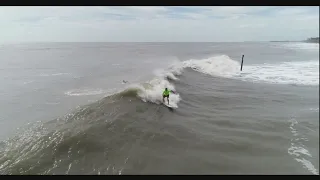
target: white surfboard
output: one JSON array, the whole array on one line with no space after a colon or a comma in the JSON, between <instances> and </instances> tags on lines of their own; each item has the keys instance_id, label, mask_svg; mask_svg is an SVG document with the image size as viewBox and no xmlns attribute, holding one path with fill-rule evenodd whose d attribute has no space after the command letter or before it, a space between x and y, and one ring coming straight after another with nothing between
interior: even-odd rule
<instances>
[{"instance_id":1,"label":"white surfboard","mask_svg":"<svg viewBox=\"0 0 320 180\"><path fill-rule=\"evenodd\" d=\"M168 104L166 103L161 103L164 105L170 108L178 108L177 105Z\"/></svg>"}]
</instances>

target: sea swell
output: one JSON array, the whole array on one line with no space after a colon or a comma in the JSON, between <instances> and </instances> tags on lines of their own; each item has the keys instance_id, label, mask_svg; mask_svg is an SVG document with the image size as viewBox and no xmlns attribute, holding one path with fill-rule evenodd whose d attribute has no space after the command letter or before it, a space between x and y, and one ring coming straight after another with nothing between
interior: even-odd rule
<instances>
[{"instance_id":1,"label":"sea swell","mask_svg":"<svg viewBox=\"0 0 320 180\"><path fill-rule=\"evenodd\" d=\"M228 78L245 81L288 83L284 80L280 81L276 78L272 81L265 81L266 77L274 72L276 65L258 65L263 68L268 69L264 74L256 69L257 65L246 66L245 74L240 75L239 71L240 63L225 55L221 55L203 59L193 59L182 62L175 62L166 70L159 69L154 71L155 77L148 82L130 84L123 88L116 91L108 92L105 97L93 103L79 107L73 112L63 117L46 122L37 122L20 129L16 136L0 143L0 174L121 174L130 172L130 167L140 173L148 167L140 164L141 159L136 157L143 157L148 160L148 153L152 152L157 153L161 156L162 150L157 151L147 144L152 140L165 143L170 148L180 144L182 149L191 146L187 143L183 144L181 140L168 131L172 126L164 128L166 120L171 114L165 106L158 106L162 101L162 92L165 87L178 92L170 95L170 103L178 107L183 97L176 88L177 84L184 69L192 69L197 72L220 78ZM191 136L190 132L180 135L189 137L191 142L201 141L197 137L200 133ZM283 63L276 72L281 72L283 66L300 67L295 64L289 63ZM77 96L92 94L88 91L82 92L76 92ZM200 107L195 102L187 102L196 109ZM234 122L218 121L234 127ZM226 99L225 104L232 104L229 95ZM298 80L290 82L296 83L307 82ZM284 73L277 73L277 76L289 75ZM207 107L202 112L208 111L212 107ZM311 68L313 63L304 65ZM164 145L155 143L155 147ZM201 121L194 120L193 123L199 123ZM184 114L185 118L191 114ZM213 111L218 112L218 107ZM221 102L215 106L221 106ZM218 95L215 100L219 99ZM203 119L208 120L209 117Z\"/></svg>"}]
</instances>

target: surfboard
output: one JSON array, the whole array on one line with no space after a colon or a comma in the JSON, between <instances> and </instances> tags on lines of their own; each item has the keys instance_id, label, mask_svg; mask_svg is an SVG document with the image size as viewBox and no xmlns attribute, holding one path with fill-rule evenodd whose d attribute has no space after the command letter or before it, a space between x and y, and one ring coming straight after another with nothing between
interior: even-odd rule
<instances>
[{"instance_id":1,"label":"surfboard","mask_svg":"<svg viewBox=\"0 0 320 180\"><path fill-rule=\"evenodd\" d=\"M169 108L172 108L173 109L178 107L170 104L165 103L161 103L164 105Z\"/></svg>"}]
</instances>

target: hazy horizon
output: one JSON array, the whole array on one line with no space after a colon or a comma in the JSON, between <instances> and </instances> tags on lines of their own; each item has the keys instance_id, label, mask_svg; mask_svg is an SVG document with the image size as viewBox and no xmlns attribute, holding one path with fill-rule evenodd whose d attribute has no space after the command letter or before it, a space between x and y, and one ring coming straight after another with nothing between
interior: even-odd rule
<instances>
[{"instance_id":1,"label":"hazy horizon","mask_svg":"<svg viewBox=\"0 0 320 180\"><path fill-rule=\"evenodd\" d=\"M261 41L206 41L208 42L202 41L193 42L191 41L180 41L182 42L174 41L155 41L157 42L149 41L133 42L127 41L129 42L123 41L113 41L115 42L109 41L75 41L71 42L67 41L41 41L35 42L37 41L31 42L8 42L0 43L0 45L8 45L13 44L11 45L18 44L28 44L47 43L247 43L245 42L252 43L260 43L273 42L271 41L278 42L276 41L283 42L287 41L290 42L302 42L307 39L306 37L306 39L298 40L279 40Z\"/></svg>"},{"instance_id":2,"label":"hazy horizon","mask_svg":"<svg viewBox=\"0 0 320 180\"><path fill-rule=\"evenodd\" d=\"M104 6L95 7L91 6L85 7L38 7L27 6L23 7L0 7L0 20L2 28L0 30L0 44L23 43L68 42L255 42L278 41L301 41L311 37L319 37L319 7L313 6L213 6L182 7L156 6L135 6L125 7L116 6L112 7Z\"/></svg>"}]
</instances>

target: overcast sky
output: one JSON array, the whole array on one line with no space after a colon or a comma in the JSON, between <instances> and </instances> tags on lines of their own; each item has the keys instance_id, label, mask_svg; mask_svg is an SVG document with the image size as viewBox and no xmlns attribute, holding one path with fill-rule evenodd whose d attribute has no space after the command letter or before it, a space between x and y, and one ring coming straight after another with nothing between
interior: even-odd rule
<instances>
[{"instance_id":1,"label":"overcast sky","mask_svg":"<svg viewBox=\"0 0 320 180\"><path fill-rule=\"evenodd\" d=\"M96 7L33 7L0 7L0 43L11 42L37 42L41 41L50 42L98 42L102 41L109 42L182 42L186 41L193 42L206 42L211 41L215 42L228 41L258 41L281 40L302 40L314 36L319 36L319 7L303 7L293 6L283 7L251 6L245 7L241 6L209 7L211 6L195 7L171 7L167 6L141 7L108 7L104 6Z\"/></svg>"}]
</instances>

